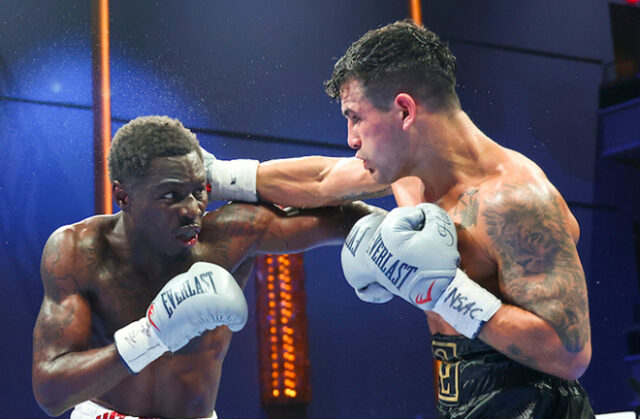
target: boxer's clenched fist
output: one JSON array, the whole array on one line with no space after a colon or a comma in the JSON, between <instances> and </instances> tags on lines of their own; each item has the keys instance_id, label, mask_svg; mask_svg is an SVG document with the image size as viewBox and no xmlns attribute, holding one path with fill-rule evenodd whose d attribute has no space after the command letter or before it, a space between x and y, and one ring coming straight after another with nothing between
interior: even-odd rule
<instances>
[{"instance_id":1,"label":"boxer's clenched fist","mask_svg":"<svg viewBox=\"0 0 640 419\"><path fill-rule=\"evenodd\" d=\"M377 282L373 270L374 266L369 263L366 253L374 233L384 218L384 214L374 213L361 218L352 228L343 246L341 253L341 259L342 267L346 280L354 289L357 295L361 300L372 303L384 303L393 298L392 294Z\"/></svg>"},{"instance_id":2,"label":"boxer's clenched fist","mask_svg":"<svg viewBox=\"0 0 640 419\"><path fill-rule=\"evenodd\" d=\"M248 314L247 304L242 291L231 274L218 265L204 262L196 262L188 271L178 275L168 282L149 305L146 316L116 331L114 335L114 343L123 360L130 370L136 373L167 351L174 352L205 331L214 329L219 326L225 325L235 332L243 328L246 323Z\"/></svg>"},{"instance_id":3,"label":"boxer's clenched fist","mask_svg":"<svg viewBox=\"0 0 640 419\"><path fill-rule=\"evenodd\" d=\"M457 246L457 236L454 223L445 210L433 204L421 204L415 207L396 208L383 220L371 240L367 254L373 265L376 281L394 294L399 296L420 309L438 313L461 334L471 338L476 336L482 325L501 307L501 302L489 292L467 277L465 273L458 268L460 258Z\"/></svg>"}]
</instances>

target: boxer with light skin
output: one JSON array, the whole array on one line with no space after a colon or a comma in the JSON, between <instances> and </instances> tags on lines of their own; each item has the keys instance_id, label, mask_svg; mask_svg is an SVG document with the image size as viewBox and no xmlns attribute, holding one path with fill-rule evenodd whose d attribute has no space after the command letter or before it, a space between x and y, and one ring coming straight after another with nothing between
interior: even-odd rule
<instances>
[{"instance_id":1,"label":"boxer with light skin","mask_svg":"<svg viewBox=\"0 0 640 419\"><path fill-rule=\"evenodd\" d=\"M41 272L45 295L34 329L33 370L33 390L38 403L49 415L59 415L73 407L72 418L92 418L118 414L129 417L192 418L213 417L223 361L234 331L241 330L247 319L247 306L242 292L257 254L301 251L320 245L341 244L355 221L376 209L362 203L331 208L303 211L289 216L272 205L232 203L206 213L207 200L205 168L196 137L177 121L166 117L141 117L123 126L115 135L109 160L115 199L121 210L113 215L97 215L56 230L47 241L42 255Z\"/></svg>"},{"instance_id":2,"label":"boxer with light skin","mask_svg":"<svg viewBox=\"0 0 640 419\"><path fill-rule=\"evenodd\" d=\"M326 90L331 97L339 100L347 123L348 145L356 150L355 159L328 158L319 156L264 162L252 170L260 199L301 207L312 207L393 193L399 206L386 217L368 216L359 221L344 245L342 260L345 276L363 301L382 303L397 295L426 313L435 358L441 361L438 390L438 413L443 417L594 417L588 397L576 379L583 375L591 359L591 340L586 282L577 249L580 227L557 189L535 163L517 152L501 146L481 132L462 109L455 88L456 59L432 31L404 20L369 32L355 42L337 62Z\"/></svg>"}]
</instances>

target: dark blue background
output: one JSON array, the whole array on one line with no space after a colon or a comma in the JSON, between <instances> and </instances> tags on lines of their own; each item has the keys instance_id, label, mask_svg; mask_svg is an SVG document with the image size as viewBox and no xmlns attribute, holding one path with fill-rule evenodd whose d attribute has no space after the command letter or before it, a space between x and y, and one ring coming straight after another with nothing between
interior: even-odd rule
<instances>
[{"instance_id":1,"label":"dark blue background","mask_svg":"<svg viewBox=\"0 0 640 419\"><path fill-rule=\"evenodd\" d=\"M638 279L631 225L639 220L639 170L598 157L598 92L604 64L613 60L607 4L599 0L523 2L440 0L423 2L423 21L448 41L459 62L459 92L464 109L485 133L500 143L524 153L538 163L568 201L583 230L579 248L589 284L594 360L581 381L591 395L596 412L623 410L636 403L627 381L633 374L626 345L626 333L633 328L632 309L638 298ZM319 2L285 0L233 0L165 2L111 0L111 62L113 131L125 121L144 114L168 114L196 131L202 144L221 158L274 158L317 154L337 156L353 155L345 143L345 124L338 107L325 96L323 86L337 57L365 31L409 15L405 0L330 0ZM90 8L87 1L59 0L55 2L0 0L0 297L2 391L0 397L0 417L42 418L31 391L31 334L42 296L39 269L40 253L47 237L58 227L93 215L93 187ZM431 358L425 316L400 300L377 307L359 302L341 275L337 246L311 251L305 256L313 398L308 410L311 418L434 418ZM224 369L217 409L222 418L264 418L259 402L256 316L234 337ZM255 307L254 287L246 287L250 307ZM395 202L389 197L375 202L390 209Z\"/></svg>"}]
</instances>

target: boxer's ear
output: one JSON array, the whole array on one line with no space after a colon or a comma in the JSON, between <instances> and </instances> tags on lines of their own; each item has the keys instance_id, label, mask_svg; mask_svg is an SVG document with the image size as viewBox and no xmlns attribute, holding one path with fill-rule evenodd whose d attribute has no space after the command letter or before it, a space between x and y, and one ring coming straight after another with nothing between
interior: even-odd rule
<instances>
[{"instance_id":1,"label":"boxer's ear","mask_svg":"<svg viewBox=\"0 0 640 419\"><path fill-rule=\"evenodd\" d=\"M406 93L399 93L394 100L394 104L402 113L402 129L405 130L409 128L415 120L416 116L416 112L417 108L416 103L412 96Z\"/></svg>"},{"instance_id":2,"label":"boxer's ear","mask_svg":"<svg viewBox=\"0 0 640 419\"><path fill-rule=\"evenodd\" d=\"M125 186L118 180L114 180L112 185L113 195L116 202L121 209L121 210L126 212L131 206L131 198Z\"/></svg>"}]
</instances>

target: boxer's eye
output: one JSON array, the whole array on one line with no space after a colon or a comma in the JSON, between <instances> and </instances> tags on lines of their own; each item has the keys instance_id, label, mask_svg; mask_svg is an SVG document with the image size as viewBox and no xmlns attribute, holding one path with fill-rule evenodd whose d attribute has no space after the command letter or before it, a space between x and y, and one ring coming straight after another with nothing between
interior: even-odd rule
<instances>
[{"instance_id":1,"label":"boxer's eye","mask_svg":"<svg viewBox=\"0 0 640 419\"><path fill-rule=\"evenodd\" d=\"M199 200L201 200L205 197L206 193L206 189L205 191L204 187L193 192L194 197Z\"/></svg>"},{"instance_id":2,"label":"boxer's eye","mask_svg":"<svg viewBox=\"0 0 640 419\"><path fill-rule=\"evenodd\" d=\"M178 192L172 191L162 195L162 199L170 200L175 201L180 200L180 195Z\"/></svg>"}]
</instances>

